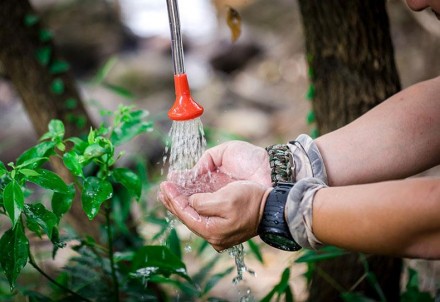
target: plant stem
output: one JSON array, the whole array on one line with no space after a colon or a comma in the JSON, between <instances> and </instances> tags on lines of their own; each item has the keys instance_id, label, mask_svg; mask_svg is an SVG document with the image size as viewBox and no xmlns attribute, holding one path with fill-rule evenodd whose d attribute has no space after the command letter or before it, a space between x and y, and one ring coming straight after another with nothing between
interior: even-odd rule
<instances>
[{"instance_id":1,"label":"plant stem","mask_svg":"<svg viewBox=\"0 0 440 302\"><path fill-rule=\"evenodd\" d=\"M340 293L343 294L341 293L347 292L342 285L341 285L327 273L319 267L317 265L316 269L318 274L326 281L332 286Z\"/></svg>"},{"instance_id":2,"label":"plant stem","mask_svg":"<svg viewBox=\"0 0 440 302\"><path fill-rule=\"evenodd\" d=\"M119 282L116 273L115 263L114 260L113 243L110 214L111 214L112 208L111 200L109 200L105 209L106 228L107 230L108 250L111 268L111 272L113 281L113 285L115 289L115 301L119 302Z\"/></svg>"},{"instance_id":3,"label":"plant stem","mask_svg":"<svg viewBox=\"0 0 440 302\"><path fill-rule=\"evenodd\" d=\"M61 284L51 277L40 268L36 263L32 255L29 250L29 262L31 265L33 267L42 275L52 283L60 288L65 291L69 293L82 301L91 302L93 302L68 288Z\"/></svg>"}]
</instances>

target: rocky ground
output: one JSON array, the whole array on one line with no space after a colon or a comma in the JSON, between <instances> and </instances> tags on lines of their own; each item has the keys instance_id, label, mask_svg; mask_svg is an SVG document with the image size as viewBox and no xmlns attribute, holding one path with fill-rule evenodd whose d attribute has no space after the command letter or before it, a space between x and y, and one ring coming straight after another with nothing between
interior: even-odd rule
<instances>
[{"instance_id":1,"label":"rocky ground","mask_svg":"<svg viewBox=\"0 0 440 302\"><path fill-rule=\"evenodd\" d=\"M306 117L311 105L304 98L308 85L300 15L296 2L284 0L270 1L227 1L241 12L243 22L242 35L236 44L230 43L229 34L223 17L220 13L215 31L207 39L185 36L185 56L188 75L195 99L206 108L202 118L211 146L232 138L241 138L262 146L286 141L302 133L309 133L312 126L307 124ZM97 122L100 118L99 113L100 108L113 109L122 101L150 111L152 117L156 122L156 132L138 140L128 147L129 153L142 155L149 159L152 169L159 172L164 149L163 140L158 138L167 133L171 123L165 116L174 99L168 36L135 37L120 23L107 21L117 16L107 12L106 18L96 18L102 11L90 9L90 16L70 13L75 19L66 18L66 12L52 1L34 0L34 4L39 8L55 35L56 40L72 64L89 111ZM388 4L397 63L403 87L438 75L440 64L440 35L437 21L426 12L420 13L425 19L410 13L402 1L390 0ZM17 155L36 141L35 135L20 103L20 99L7 79L0 77L0 160L7 162L14 160ZM219 285L214 291L231 300L237 300L249 287L256 298L269 292L288 263L292 263L297 255L279 252L264 246L265 265L261 265L251 257L246 257L246 261L257 273L256 277L250 276L236 289L230 282L232 276ZM111 56L116 56L118 60L109 76L109 82L125 87L136 95L133 101L127 101L102 87L92 85L90 80L98 67ZM440 270L435 262L413 261L408 263L423 270L422 286L432 291L436 285L432 280L440 280ZM301 276L304 272L305 267L294 265L292 271L292 284L299 301L306 297L305 281ZM191 269L197 269L202 260L190 253L185 256L192 262ZM222 255L222 266L232 265L233 261L226 255ZM184 238L190 240L189 232L182 226L178 228ZM221 13L225 1L214 1ZM151 198L150 203L156 203L155 198ZM71 9L82 12L79 7Z\"/></svg>"}]
</instances>

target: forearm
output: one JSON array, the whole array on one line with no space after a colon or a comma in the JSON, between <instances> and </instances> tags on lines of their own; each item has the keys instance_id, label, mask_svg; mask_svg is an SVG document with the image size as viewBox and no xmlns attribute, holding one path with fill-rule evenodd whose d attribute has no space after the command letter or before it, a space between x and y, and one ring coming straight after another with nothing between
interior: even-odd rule
<instances>
[{"instance_id":1,"label":"forearm","mask_svg":"<svg viewBox=\"0 0 440 302\"><path fill-rule=\"evenodd\" d=\"M318 239L324 243L341 247L351 250L369 253L395 255L409 257L440 258L440 179L407 179L409 180L393 181L371 184L340 187L332 187L319 190L315 196L313 207L313 232Z\"/></svg>"},{"instance_id":2,"label":"forearm","mask_svg":"<svg viewBox=\"0 0 440 302\"><path fill-rule=\"evenodd\" d=\"M440 77L414 85L391 97L356 120L344 127L318 138L316 142L324 160L330 185L341 185L367 183L402 178L416 174L440 163Z\"/></svg>"}]
</instances>

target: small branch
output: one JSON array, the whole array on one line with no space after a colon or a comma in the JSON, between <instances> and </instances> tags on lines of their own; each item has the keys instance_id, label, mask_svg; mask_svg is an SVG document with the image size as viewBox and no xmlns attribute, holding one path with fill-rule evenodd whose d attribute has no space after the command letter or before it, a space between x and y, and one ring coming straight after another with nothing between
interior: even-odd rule
<instances>
[{"instance_id":1,"label":"small branch","mask_svg":"<svg viewBox=\"0 0 440 302\"><path fill-rule=\"evenodd\" d=\"M112 207L111 200L109 200L107 205L105 208L106 230L107 229L108 250L111 268L111 272L113 281L113 283L115 290L115 301L119 302L119 282L116 274L115 261L114 263L113 241L111 227L111 223L110 214L112 210Z\"/></svg>"},{"instance_id":2,"label":"small branch","mask_svg":"<svg viewBox=\"0 0 440 302\"><path fill-rule=\"evenodd\" d=\"M29 253L29 262L31 265L33 267L42 275L52 283L62 289L62 290L67 292L79 299L81 300L79 301L93 302L68 288L61 284L51 277L40 268L36 263L31 253Z\"/></svg>"}]
</instances>

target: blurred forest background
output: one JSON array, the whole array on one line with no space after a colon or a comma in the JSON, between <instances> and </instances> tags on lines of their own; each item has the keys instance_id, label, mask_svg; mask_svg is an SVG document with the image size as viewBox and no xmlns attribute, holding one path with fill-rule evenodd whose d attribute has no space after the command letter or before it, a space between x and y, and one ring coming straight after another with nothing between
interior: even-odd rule
<instances>
[{"instance_id":1,"label":"blurred forest background","mask_svg":"<svg viewBox=\"0 0 440 302\"><path fill-rule=\"evenodd\" d=\"M282 0L265 1L261 0L182 0L179 4L184 41L186 69L194 98L206 109L202 118L210 146L236 137L262 146L287 141L302 133L310 133L315 126L307 122L310 105L305 96L308 88L308 79L300 12L296 1ZM70 63L89 112L97 125L100 121L100 109L113 110L121 103L130 104L149 111L155 123L155 131L135 140L127 152L146 159L153 179L160 180L165 145L163 139L172 124L165 114L174 101L173 72L171 58L169 28L165 1L155 0L33 0L31 2L54 37L54 41L64 58ZM403 87L440 75L440 24L430 12L412 13L401 0L391 0L387 3L396 62ZM0 66L0 160L6 163L15 160L16 156L36 142L37 137L13 86ZM244 260L256 273L256 277L247 274L242 289L233 287L228 277L214 289L225 298L236 300L249 287L255 297L260 297L268 292L278 280L287 263L292 263L297 255L278 251L264 246L264 266L250 256ZM440 278L440 265L432 261L407 261L407 263L421 271L421 288L434 292ZM113 63L107 82L127 89L124 93L118 94L92 82L99 68L111 59ZM242 34L236 42L232 42L225 15L228 5L239 11L242 19ZM306 294L305 283L302 277L306 267L295 264L291 281L297 298L304 299ZM189 252L186 256L189 270L197 270L198 259ZM180 235L190 241L195 239L184 226L178 226ZM153 189L148 202L152 206L159 206ZM137 211L141 229L148 233L148 227L142 224L142 211ZM226 255L220 255L229 266L233 261ZM62 264L63 260L61 255L53 266ZM439 175L438 168L427 172Z\"/></svg>"}]
</instances>

